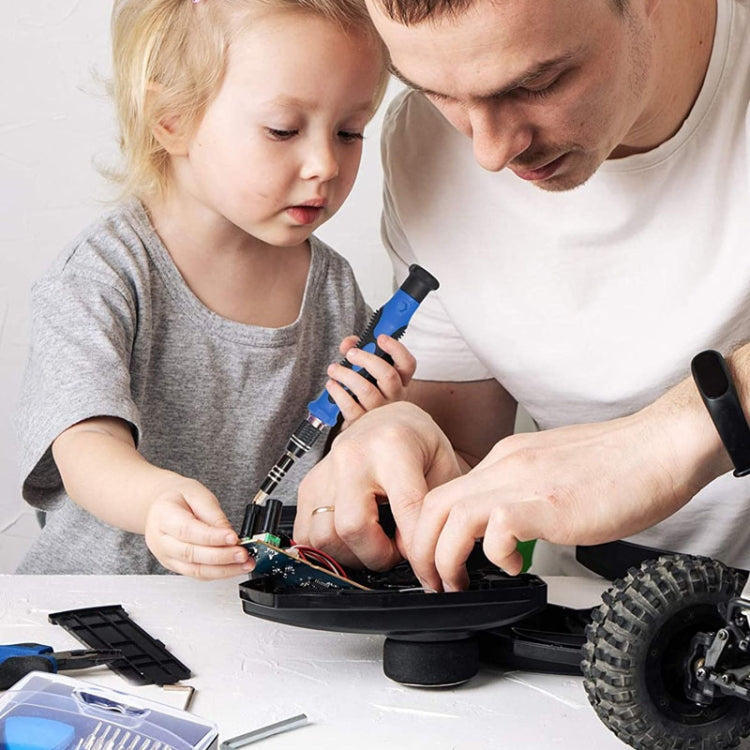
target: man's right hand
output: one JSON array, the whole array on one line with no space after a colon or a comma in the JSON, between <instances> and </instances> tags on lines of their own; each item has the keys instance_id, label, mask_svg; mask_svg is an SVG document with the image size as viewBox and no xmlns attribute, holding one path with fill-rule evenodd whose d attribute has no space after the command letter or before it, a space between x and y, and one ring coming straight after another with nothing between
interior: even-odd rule
<instances>
[{"instance_id":1,"label":"man's right hand","mask_svg":"<svg viewBox=\"0 0 750 750\"><path fill-rule=\"evenodd\" d=\"M364 415L336 439L334 450L311 470L300 485L294 533L295 541L324 549L343 564L378 570L389 569L404 557L420 513L422 499L429 490L459 476L461 472L456 456L448 439L427 413L408 402L398 402L381 407ZM378 503L388 498L398 530L391 540L378 524ZM316 508L333 508L332 512L314 512Z\"/></svg>"}]
</instances>

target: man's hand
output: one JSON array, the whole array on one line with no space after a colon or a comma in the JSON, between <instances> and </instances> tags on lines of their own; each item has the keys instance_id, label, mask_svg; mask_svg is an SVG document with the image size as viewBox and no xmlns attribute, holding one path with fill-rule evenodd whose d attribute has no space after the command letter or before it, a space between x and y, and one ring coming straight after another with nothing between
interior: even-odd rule
<instances>
[{"instance_id":1,"label":"man's hand","mask_svg":"<svg viewBox=\"0 0 750 750\"><path fill-rule=\"evenodd\" d=\"M241 575L254 568L246 550L237 544L238 538L222 510L216 497L205 487L197 481L176 476L174 482L162 491L149 507L145 527L145 539L148 547L163 566L177 573L200 579L217 579Z\"/></svg>"},{"instance_id":2,"label":"man's hand","mask_svg":"<svg viewBox=\"0 0 750 750\"><path fill-rule=\"evenodd\" d=\"M458 476L460 471L455 455L445 435L424 411L407 402L397 402L366 414L337 438L331 453L313 468L300 485L294 536L297 542L323 548L344 564L366 567L375 570L385 570L396 564L403 556L418 518L422 499L428 490ZM395 539L389 539L378 523L378 503L388 498L398 528ZM313 513L315 507L333 506L334 512Z\"/></svg>"},{"instance_id":3,"label":"man's hand","mask_svg":"<svg viewBox=\"0 0 750 750\"><path fill-rule=\"evenodd\" d=\"M640 532L679 510L702 486L729 469L729 463L691 381L684 381L652 405L633 415L609 421L512 436L500 441L480 463L462 477L446 438L426 414L410 404L396 404L367 415L336 441L329 456L302 483L295 537L325 548L351 564L358 562L376 570L386 568L405 554L423 585L432 588L461 589L468 584L464 563L477 540L482 540L486 556L513 575L522 569L516 542L539 538L557 544L598 544ZM377 525L377 498L388 498L399 530L395 540L388 540ZM316 506L335 506L335 512L311 515Z\"/></svg>"},{"instance_id":4,"label":"man's hand","mask_svg":"<svg viewBox=\"0 0 750 750\"><path fill-rule=\"evenodd\" d=\"M680 472L684 462L675 455L658 424L644 411L631 416L602 423L571 426L535 433L513 435L499 442L483 461L464 476L427 493L407 555L418 576L429 586L449 590L463 589L469 583L464 564L477 539L483 539L483 550L489 559L512 575L521 572L522 559L516 548L517 542L538 539L561 545L603 543L642 531L677 511L698 489L690 484L691 472Z\"/></svg>"}]
</instances>

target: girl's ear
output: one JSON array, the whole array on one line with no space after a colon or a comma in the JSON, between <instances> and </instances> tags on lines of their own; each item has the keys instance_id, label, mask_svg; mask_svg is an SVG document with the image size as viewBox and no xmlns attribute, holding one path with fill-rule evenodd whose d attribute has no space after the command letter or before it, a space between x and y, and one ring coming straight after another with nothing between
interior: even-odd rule
<instances>
[{"instance_id":1,"label":"girl's ear","mask_svg":"<svg viewBox=\"0 0 750 750\"><path fill-rule=\"evenodd\" d=\"M188 139L180 118L177 114L163 118L153 126L153 136L167 152L173 156L183 156L187 154L188 150Z\"/></svg>"},{"instance_id":2,"label":"girl's ear","mask_svg":"<svg viewBox=\"0 0 750 750\"><path fill-rule=\"evenodd\" d=\"M157 141L170 155L178 156L187 154L188 140L184 120L177 114L166 114L157 121L152 127L152 134ZM146 93L146 100L147 112L153 112L161 108L160 99L164 92L161 83L151 81L148 86Z\"/></svg>"}]
</instances>

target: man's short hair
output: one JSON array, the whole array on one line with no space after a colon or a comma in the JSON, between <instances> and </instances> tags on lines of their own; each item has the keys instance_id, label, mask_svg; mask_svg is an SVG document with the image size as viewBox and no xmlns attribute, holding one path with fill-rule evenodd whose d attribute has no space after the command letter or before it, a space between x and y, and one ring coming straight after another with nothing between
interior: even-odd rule
<instances>
[{"instance_id":1,"label":"man's short hair","mask_svg":"<svg viewBox=\"0 0 750 750\"><path fill-rule=\"evenodd\" d=\"M377 0L389 17L397 22L407 26L417 24L430 18L437 18L458 14L470 7L475 0ZM629 0L608 0L619 14L624 13Z\"/></svg>"}]
</instances>

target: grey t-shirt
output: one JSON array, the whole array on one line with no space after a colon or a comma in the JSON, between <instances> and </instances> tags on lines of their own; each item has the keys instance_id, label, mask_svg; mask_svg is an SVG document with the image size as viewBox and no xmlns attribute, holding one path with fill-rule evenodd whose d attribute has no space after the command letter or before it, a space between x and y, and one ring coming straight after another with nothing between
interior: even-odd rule
<instances>
[{"instance_id":1,"label":"grey t-shirt","mask_svg":"<svg viewBox=\"0 0 750 750\"><path fill-rule=\"evenodd\" d=\"M138 574L167 572L150 553L142 536L111 527L78 506L66 494L51 453L51 444L60 433L77 422L95 416L116 416L131 424L139 451L150 463L199 480L217 496L233 527L239 528L245 506L282 451L289 436L307 413L306 406L324 387L327 365L338 357L341 338L364 329L369 313L347 261L314 237L310 237L311 263L299 318L291 325L276 329L252 326L224 319L204 306L187 286L138 201L127 202L105 216L76 239L33 287L31 350L24 381L17 422L21 449L22 496L32 505L47 512L47 524L16 572L40 574ZM320 440L309 454L299 460L275 496L287 503L295 503L298 482L320 457L325 440Z\"/></svg>"}]
</instances>

